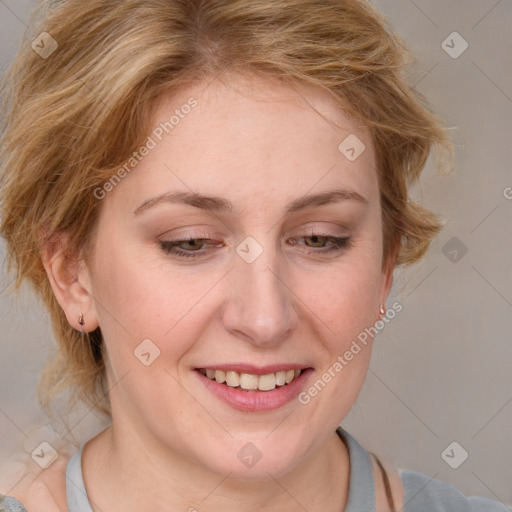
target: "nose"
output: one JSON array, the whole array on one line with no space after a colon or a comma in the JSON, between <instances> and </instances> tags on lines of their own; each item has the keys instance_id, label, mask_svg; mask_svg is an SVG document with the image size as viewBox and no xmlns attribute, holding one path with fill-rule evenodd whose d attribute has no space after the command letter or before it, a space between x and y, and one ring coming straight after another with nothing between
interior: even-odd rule
<instances>
[{"instance_id":1,"label":"nose","mask_svg":"<svg viewBox=\"0 0 512 512\"><path fill-rule=\"evenodd\" d=\"M235 268L229 274L228 286L222 317L225 329L233 335L243 339L258 347L273 347L288 338L297 327L299 318L296 297L293 292L293 286L289 273L285 272L285 262L279 262L275 252L265 249L261 255L250 264L235 254Z\"/></svg>"}]
</instances>

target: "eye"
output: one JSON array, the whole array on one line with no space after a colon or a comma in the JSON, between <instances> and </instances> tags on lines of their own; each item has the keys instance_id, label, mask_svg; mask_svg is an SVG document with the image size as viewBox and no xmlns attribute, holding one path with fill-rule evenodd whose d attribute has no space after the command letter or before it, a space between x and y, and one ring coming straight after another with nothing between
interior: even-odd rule
<instances>
[{"instance_id":1,"label":"eye","mask_svg":"<svg viewBox=\"0 0 512 512\"><path fill-rule=\"evenodd\" d=\"M224 246L223 242L204 237L204 238L197 237L197 238L190 237L185 239L159 241L160 248L167 254L181 258L199 258L207 256L215 248L220 248ZM306 251L311 254L329 253L346 249L351 246L351 237L339 237L312 232L306 233L298 237L290 239L290 245L304 245L311 250ZM299 243L304 240L305 244Z\"/></svg>"},{"instance_id":2,"label":"eye","mask_svg":"<svg viewBox=\"0 0 512 512\"><path fill-rule=\"evenodd\" d=\"M339 237L315 233L307 233L309 234L304 234L296 238L291 239L291 245L297 245L297 240L303 240L307 247L321 250L311 251L307 251L312 253L340 251L351 246L351 237Z\"/></svg>"},{"instance_id":3,"label":"eye","mask_svg":"<svg viewBox=\"0 0 512 512\"><path fill-rule=\"evenodd\" d=\"M184 258L192 258L204 256L207 251L202 249L207 245L218 247L222 247L223 243L206 238L189 238L180 240L162 241L159 242L161 248L165 253Z\"/></svg>"}]
</instances>

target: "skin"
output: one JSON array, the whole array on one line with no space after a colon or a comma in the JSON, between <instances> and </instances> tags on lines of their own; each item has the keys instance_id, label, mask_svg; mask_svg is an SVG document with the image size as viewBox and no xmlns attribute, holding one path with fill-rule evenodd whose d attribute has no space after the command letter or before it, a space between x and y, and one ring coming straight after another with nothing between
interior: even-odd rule
<instances>
[{"instance_id":1,"label":"skin","mask_svg":"<svg viewBox=\"0 0 512 512\"><path fill-rule=\"evenodd\" d=\"M108 351L107 370L113 421L110 427L85 444L82 463L85 484L93 510L196 510L221 511L298 510L339 512L346 504L349 469L348 450L334 432L352 406L364 382L371 355L371 342L305 406L295 399L279 409L266 412L238 412L205 389L194 368L222 368L223 363L247 363L259 366L284 362L315 369L305 389L317 381L350 346L359 333L379 320L379 304L385 304L391 287L394 252L388 266L382 271L382 223L374 148L366 129L346 116L321 90L304 85L293 88L263 78L232 76L228 80L196 85L162 101L154 125L166 120L193 95L199 103L103 200L91 258L70 265L62 256L67 237L61 236L61 249L53 247L42 257L54 291L71 325L79 330L78 317L83 312L87 332L100 326ZM146 201L168 191L192 191L230 200L233 210L211 213L190 205L161 203L137 215L133 212ZM299 196L344 188L359 193L367 201L344 200L285 214L285 207ZM188 238L211 238L219 246L181 243L182 252L200 249L204 256L183 259L163 251L159 242ZM337 148L352 133L365 143L366 150L352 163ZM264 249L255 261L247 264L235 249L249 235ZM143 339L150 339L161 353L148 367L133 355ZM249 441L263 454L260 460L250 468L241 463L236 454ZM330 238L313 239L311 234L352 239L349 247L329 252ZM395 474L392 481L399 500L400 492ZM380 476L377 494L382 501Z\"/></svg>"}]
</instances>

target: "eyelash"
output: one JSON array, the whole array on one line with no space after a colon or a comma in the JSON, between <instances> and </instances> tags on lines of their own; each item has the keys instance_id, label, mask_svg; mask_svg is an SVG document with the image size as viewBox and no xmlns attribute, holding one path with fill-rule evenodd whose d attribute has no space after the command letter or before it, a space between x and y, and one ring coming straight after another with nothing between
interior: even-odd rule
<instances>
[{"instance_id":1,"label":"eyelash","mask_svg":"<svg viewBox=\"0 0 512 512\"><path fill-rule=\"evenodd\" d=\"M198 258L205 255L205 251L189 251L177 248L178 245L188 242L199 242L203 245L212 239L197 237L192 237L184 239L167 241L159 241L162 250L166 253L181 258ZM306 251L310 254L319 253L329 253L346 250L352 246L352 239L349 237L338 237L314 233L309 234L303 234L296 238L315 238L319 237L331 242L331 244L328 249L320 246L319 251L314 250L310 251ZM219 245L215 243L209 245Z\"/></svg>"}]
</instances>

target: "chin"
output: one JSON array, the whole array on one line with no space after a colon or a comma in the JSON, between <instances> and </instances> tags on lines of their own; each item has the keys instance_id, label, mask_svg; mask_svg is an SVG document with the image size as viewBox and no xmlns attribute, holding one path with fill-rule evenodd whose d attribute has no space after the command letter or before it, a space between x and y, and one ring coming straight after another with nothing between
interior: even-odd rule
<instances>
[{"instance_id":1,"label":"chin","mask_svg":"<svg viewBox=\"0 0 512 512\"><path fill-rule=\"evenodd\" d=\"M242 481L258 481L271 480L285 475L297 467L305 456L303 450L289 442L285 442L281 439L271 441L263 437L257 439L253 437L253 441L248 438L243 440L237 439L228 447L220 453L218 445L213 447L213 453L217 452L217 454L199 462L213 471L224 475L229 474L230 478Z\"/></svg>"}]
</instances>

